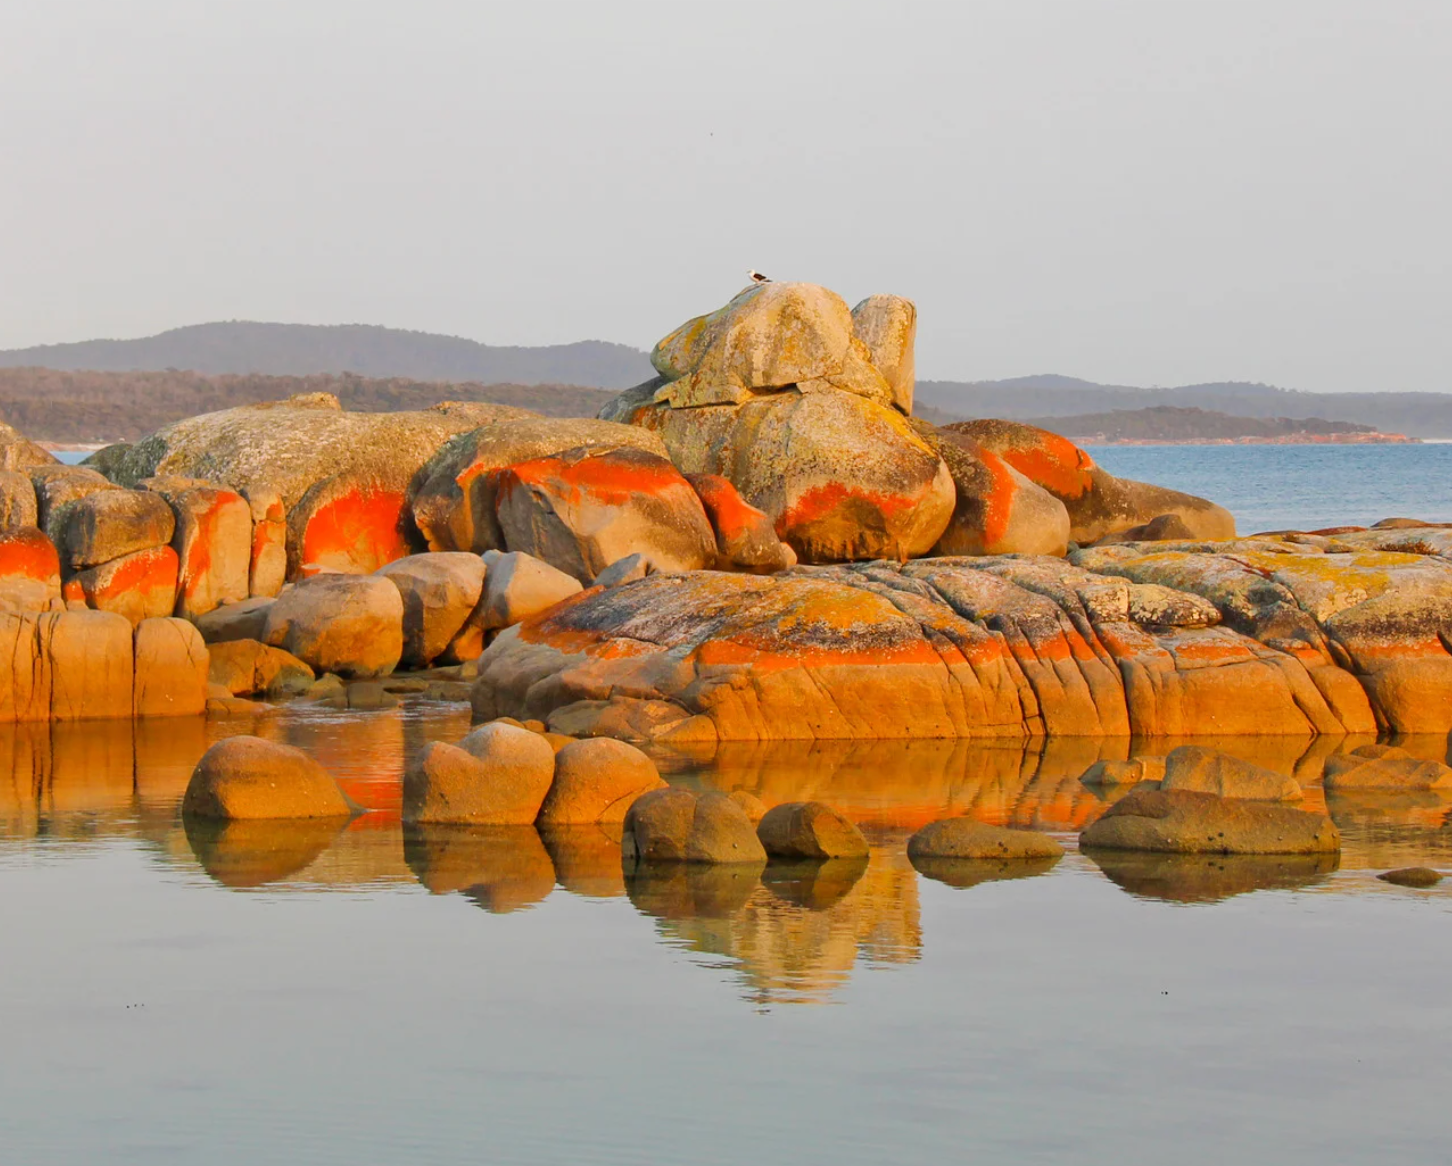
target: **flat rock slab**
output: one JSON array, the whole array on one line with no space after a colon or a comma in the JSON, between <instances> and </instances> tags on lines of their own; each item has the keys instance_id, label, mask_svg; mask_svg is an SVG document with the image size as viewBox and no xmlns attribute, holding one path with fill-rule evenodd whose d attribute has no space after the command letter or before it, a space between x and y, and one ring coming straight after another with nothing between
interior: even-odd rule
<instances>
[{"instance_id":1,"label":"flat rock slab","mask_svg":"<svg viewBox=\"0 0 1452 1166\"><path fill-rule=\"evenodd\" d=\"M1185 790L1135 790L1114 805L1080 835L1080 847L1182 854L1311 854L1339 852L1340 835L1330 818L1274 804L1229 798Z\"/></svg>"}]
</instances>

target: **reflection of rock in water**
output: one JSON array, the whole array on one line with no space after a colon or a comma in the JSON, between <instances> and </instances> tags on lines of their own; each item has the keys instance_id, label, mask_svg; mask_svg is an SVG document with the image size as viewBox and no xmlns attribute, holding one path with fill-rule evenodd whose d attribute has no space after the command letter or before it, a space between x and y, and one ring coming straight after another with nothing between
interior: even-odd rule
<instances>
[{"instance_id":1,"label":"reflection of rock in water","mask_svg":"<svg viewBox=\"0 0 1452 1166\"><path fill-rule=\"evenodd\" d=\"M1178 855L1141 852L1096 850L1087 853L1110 880L1134 896L1184 903L1211 903L1256 890L1304 888L1319 882L1339 868L1339 854L1287 855Z\"/></svg>"},{"instance_id":2,"label":"reflection of rock in water","mask_svg":"<svg viewBox=\"0 0 1452 1166\"><path fill-rule=\"evenodd\" d=\"M1048 873L1061 861L1062 855L1038 858L998 859L978 859L913 856L910 861L916 870L923 876L955 888L966 889L986 882L1027 878Z\"/></svg>"},{"instance_id":3,"label":"reflection of rock in water","mask_svg":"<svg viewBox=\"0 0 1452 1166\"><path fill-rule=\"evenodd\" d=\"M621 854L621 825L588 824L540 828L542 841L554 865L556 879L561 887L571 893L587 897L618 897L626 893Z\"/></svg>"},{"instance_id":4,"label":"reflection of rock in water","mask_svg":"<svg viewBox=\"0 0 1452 1166\"><path fill-rule=\"evenodd\" d=\"M1342 834L1344 866L1354 869L1383 869L1401 866L1445 862L1452 853L1452 832L1445 825L1452 810L1452 791L1390 791L1366 790L1351 792L1326 791L1326 810Z\"/></svg>"},{"instance_id":5,"label":"reflection of rock in water","mask_svg":"<svg viewBox=\"0 0 1452 1166\"><path fill-rule=\"evenodd\" d=\"M865 868L825 863L812 873L793 865L778 871L751 865L711 866L681 863L644 865L627 874L627 891L636 907L658 919L657 929L668 941L694 952L728 956L750 999L760 1002L824 1002L848 977L857 960L881 964L908 962L919 958L921 942L916 876L902 851L874 848Z\"/></svg>"},{"instance_id":6,"label":"reflection of rock in water","mask_svg":"<svg viewBox=\"0 0 1452 1166\"><path fill-rule=\"evenodd\" d=\"M553 864L537 831L531 826L501 827L477 827L446 825L407 825L403 832L405 861L423 886L437 895L457 891L490 913L506 913L532 906L549 896L556 882Z\"/></svg>"},{"instance_id":7,"label":"reflection of rock in water","mask_svg":"<svg viewBox=\"0 0 1452 1166\"><path fill-rule=\"evenodd\" d=\"M186 839L200 865L219 884L233 888L252 888L285 879L309 866L325 851L345 827L337 820L320 819L224 821L204 820L187 817L183 823Z\"/></svg>"}]
</instances>

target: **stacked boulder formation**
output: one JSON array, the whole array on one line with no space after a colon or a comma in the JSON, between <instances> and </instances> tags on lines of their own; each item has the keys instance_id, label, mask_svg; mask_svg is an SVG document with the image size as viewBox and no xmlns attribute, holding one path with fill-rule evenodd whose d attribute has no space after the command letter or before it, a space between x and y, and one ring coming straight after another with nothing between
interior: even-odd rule
<instances>
[{"instance_id":1,"label":"stacked boulder formation","mask_svg":"<svg viewBox=\"0 0 1452 1166\"><path fill-rule=\"evenodd\" d=\"M56 626L130 629L130 707L155 685L141 676L174 622L216 646L215 679L229 692L297 693L310 684L376 683L397 669L468 668L476 715L537 720L570 735L681 742L770 739L1449 732L1452 720L1452 530L1399 521L1377 529L1237 537L1231 515L1211 501L1110 475L1067 439L1011 421L978 420L937 427L913 415L916 307L901 296L873 295L852 308L831 290L805 283L763 283L669 333L651 353L656 377L617 396L596 419L553 419L498 405L446 403L417 413L349 413L325 393L194 417L66 467L10 429L0 432L0 613L15 650L1 720L72 714L67 685L35 695L24 676L59 675ZM122 715L123 701L83 702L91 715Z\"/></svg>"}]
</instances>

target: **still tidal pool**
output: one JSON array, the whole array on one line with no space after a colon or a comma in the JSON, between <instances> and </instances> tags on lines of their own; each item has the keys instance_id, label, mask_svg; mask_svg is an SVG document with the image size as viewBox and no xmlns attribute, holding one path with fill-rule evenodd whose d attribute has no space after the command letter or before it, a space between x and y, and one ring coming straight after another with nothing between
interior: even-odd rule
<instances>
[{"instance_id":1,"label":"still tidal pool","mask_svg":"<svg viewBox=\"0 0 1452 1166\"><path fill-rule=\"evenodd\" d=\"M659 758L673 782L836 803L862 823L874 847L865 867L667 872L627 880L613 839L598 831L404 831L395 815L402 761L427 740L462 736L467 712L420 703L378 715L287 710L256 724L95 725L9 731L0 748L0 1138L7 1162L869 1163L935 1161L1094 1163L1428 1163L1446 1160L1452 891L1397 889L1374 878L1389 866L1452 864L1451 798L1433 794L1327 799L1314 780L1331 742L1241 741L1219 743L1308 782L1307 804L1329 810L1344 832L1341 861L1091 859L1072 840L1106 803L1077 777L1097 757L1164 750L1173 742L1077 742L998 747L952 742L753 747ZM256 731L307 747L372 811L344 829L288 824L189 830L177 810L190 768L218 731ZM903 847L916 824L960 812L1050 831L1071 845L1064 860L1012 879L989 867L915 871ZM1414 750L1445 757L1446 741L1412 741Z\"/></svg>"}]
</instances>

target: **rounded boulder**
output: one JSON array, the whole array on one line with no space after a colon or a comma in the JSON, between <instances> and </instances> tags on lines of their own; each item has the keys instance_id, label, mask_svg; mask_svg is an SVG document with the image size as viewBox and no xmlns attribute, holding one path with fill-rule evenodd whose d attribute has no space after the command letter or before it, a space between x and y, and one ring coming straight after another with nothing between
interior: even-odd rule
<instances>
[{"instance_id":1,"label":"rounded boulder","mask_svg":"<svg viewBox=\"0 0 1452 1166\"><path fill-rule=\"evenodd\" d=\"M627 743L609 738L593 738L572 741L560 749L555 757L553 782L538 815L540 825L568 825L622 821L634 801L645 793L666 787L654 763L643 751Z\"/></svg>"},{"instance_id":2,"label":"rounded boulder","mask_svg":"<svg viewBox=\"0 0 1452 1166\"><path fill-rule=\"evenodd\" d=\"M806 859L851 858L864 857L868 854L868 844L858 827L834 808L817 801L781 803L765 813L757 826L757 835L767 853L772 857Z\"/></svg>"},{"instance_id":3,"label":"rounded boulder","mask_svg":"<svg viewBox=\"0 0 1452 1166\"><path fill-rule=\"evenodd\" d=\"M1050 836L1034 831L1006 828L963 817L939 820L923 827L909 838L907 849L909 858L1026 860L1056 858L1064 853L1063 847Z\"/></svg>"},{"instance_id":4,"label":"rounded boulder","mask_svg":"<svg viewBox=\"0 0 1452 1166\"><path fill-rule=\"evenodd\" d=\"M314 759L300 749L252 736L236 736L223 739L206 751L194 770L183 800L183 815L224 820L259 819L335 818L350 816L356 810L336 782Z\"/></svg>"}]
</instances>

